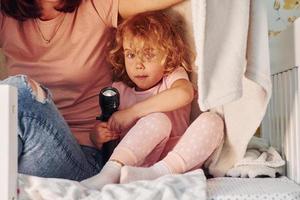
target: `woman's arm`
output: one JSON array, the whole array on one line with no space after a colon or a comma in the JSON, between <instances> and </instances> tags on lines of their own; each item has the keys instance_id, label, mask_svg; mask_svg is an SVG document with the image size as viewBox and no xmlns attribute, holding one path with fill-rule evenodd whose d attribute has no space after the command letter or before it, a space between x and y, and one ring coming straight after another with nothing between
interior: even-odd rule
<instances>
[{"instance_id":1,"label":"woman's arm","mask_svg":"<svg viewBox=\"0 0 300 200\"><path fill-rule=\"evenodd\" d=\"M136 120L142 117L151 113L158 112L166 112L178 109L192 102L194 95L194 90L192 84L188 80L184 79L178 79L172 84L170 88L158 94L136 104L126 109L117 112L112 115L108 122L110 129L116 131L120 131L125 130L131 126Z\"/></svg>"},{"instance_id":2,"label":"woman's arm","mask_svg":"<svg viewBox=\"0 0 300 200\"><path fill-rule=\"evenodd\" d=\"M130 16L134 15L138 13L149 11L159 10L164 9L181 2L185 0L119 0L119 14L120 14L122 18L126 18Z\"/></svg>"}]
</instances>

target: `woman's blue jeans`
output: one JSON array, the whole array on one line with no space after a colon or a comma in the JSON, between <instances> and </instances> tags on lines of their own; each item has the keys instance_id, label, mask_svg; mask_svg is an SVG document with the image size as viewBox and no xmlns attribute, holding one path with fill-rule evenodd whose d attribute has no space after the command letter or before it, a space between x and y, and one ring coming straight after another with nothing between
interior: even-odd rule
<instances>
[{"instance_id":1,"label":"woman's blue jeans","mask_svg":"<svg viewBox=\"0 0 300 200\"><path fill-rule=\"evenodd\" d=\"M18 88L18 127L17 131L18 135L18 172L20 173L43 177L62 178L80 181L99 173L102 167L102 154L99 150L89 147L79 145L73 136L67 124L58 110L52 101L51 94L48 89L42 86L42 87L46 92L47 96L44 101L37 101L35 95L25 75L18 75L16 76L12 76L4 80L0 81L0 84L7 84Z\"/></svg>"}]
</instances>

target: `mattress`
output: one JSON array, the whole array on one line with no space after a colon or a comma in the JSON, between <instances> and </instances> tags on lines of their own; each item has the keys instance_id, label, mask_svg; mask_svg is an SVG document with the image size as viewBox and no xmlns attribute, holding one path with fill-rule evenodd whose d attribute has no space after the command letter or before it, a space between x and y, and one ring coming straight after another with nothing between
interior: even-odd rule
<instances>
[{"instance_id":1,"label":"mattress","mask_svg":"<svg viewBox=\"0 0 300 200\"><path fill-rule=\"evenodd\" d=\"M152 181L139 181L126 184L111 184L106 186L100 191L96 190L92 190L85 188L75 181L60 179L56 179L36 177L25 175L19 175L19 200L25 200L91 200L95 199L100 200L132 200L136 199L147 200L196 200L203 200L207 199L212 200L279 200L300 200L300 186L296 184L286 177L274 178L221 178L206 179L202 170L200 169L181 175L168 175Z\"/></svg>"},{"instance_id":2,"label":"mattress","mask_svg":"<svg viewBox=\"0 0 300 200\"><path fill-rule=\"evenodd\" d=\"M234 178L225 177L221 178L215 178L207 180L207 195L209 200L261 200L300 200L300 186L295 183L286 177L276 178Z\"/></svg>"}]
</instances>

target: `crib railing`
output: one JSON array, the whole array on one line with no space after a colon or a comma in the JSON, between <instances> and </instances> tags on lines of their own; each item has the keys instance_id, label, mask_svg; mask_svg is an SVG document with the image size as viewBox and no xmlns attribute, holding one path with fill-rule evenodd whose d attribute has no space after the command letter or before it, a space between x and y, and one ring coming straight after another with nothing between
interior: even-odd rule
<instances>
[{"instance_id":1,"label":"crib railing","mask_svg":"<svg viewBox=\"0 0 300 200\"><path fill-rule=\"evenodd\" d=\"M262 124L262 136L282 154L283 158L287 161L286 166L286 175L291 179L300 184L300 98L299 94L300 88L300 84L299 80L300 71L298 67L292 67L281 72L274 73L272 76L273 91L271 100L268 106L267 112Z\"/></svg>"},{"instance_id":2,"label":"crib railing","mask_svg":"<svg viewBox=\"0 0 300 200\"><path fill-rule=\"evenodd\" d=\"M0 131L1 135L0 152L0 160L1 158L0 167L0 193L1 199L6 200L15 200L17 196L16 194L17 192L17 133L16 129L17 125L17 92L16 88L5 85L0 85Z\"/></svg>"}]
</instances>

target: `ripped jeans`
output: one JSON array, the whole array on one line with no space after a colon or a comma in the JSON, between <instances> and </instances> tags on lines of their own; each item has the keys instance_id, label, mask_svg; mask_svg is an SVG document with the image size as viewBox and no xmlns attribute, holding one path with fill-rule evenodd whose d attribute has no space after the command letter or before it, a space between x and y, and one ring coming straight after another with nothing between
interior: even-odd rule
<instances>
[{"instance_id":1,"label":"ripped jeans","mask_svg":"<svg viewBox=\"0 0 300 200\"><path fill-rule=\"evenodd\" d=\"M51 94L47 88L41 86L45 94L45 98L41 100L36 98L32 88L25 75L16 75L0 81L0 84L6 84L18 88L18 125L17 129L18 137L18 172L20 173L43 177L62 178L80 181L99 173L102 167L102 152L91 147L84 146L80 146L72 134L69 127L52 101Z\"/></svg>"}]
</instances>

